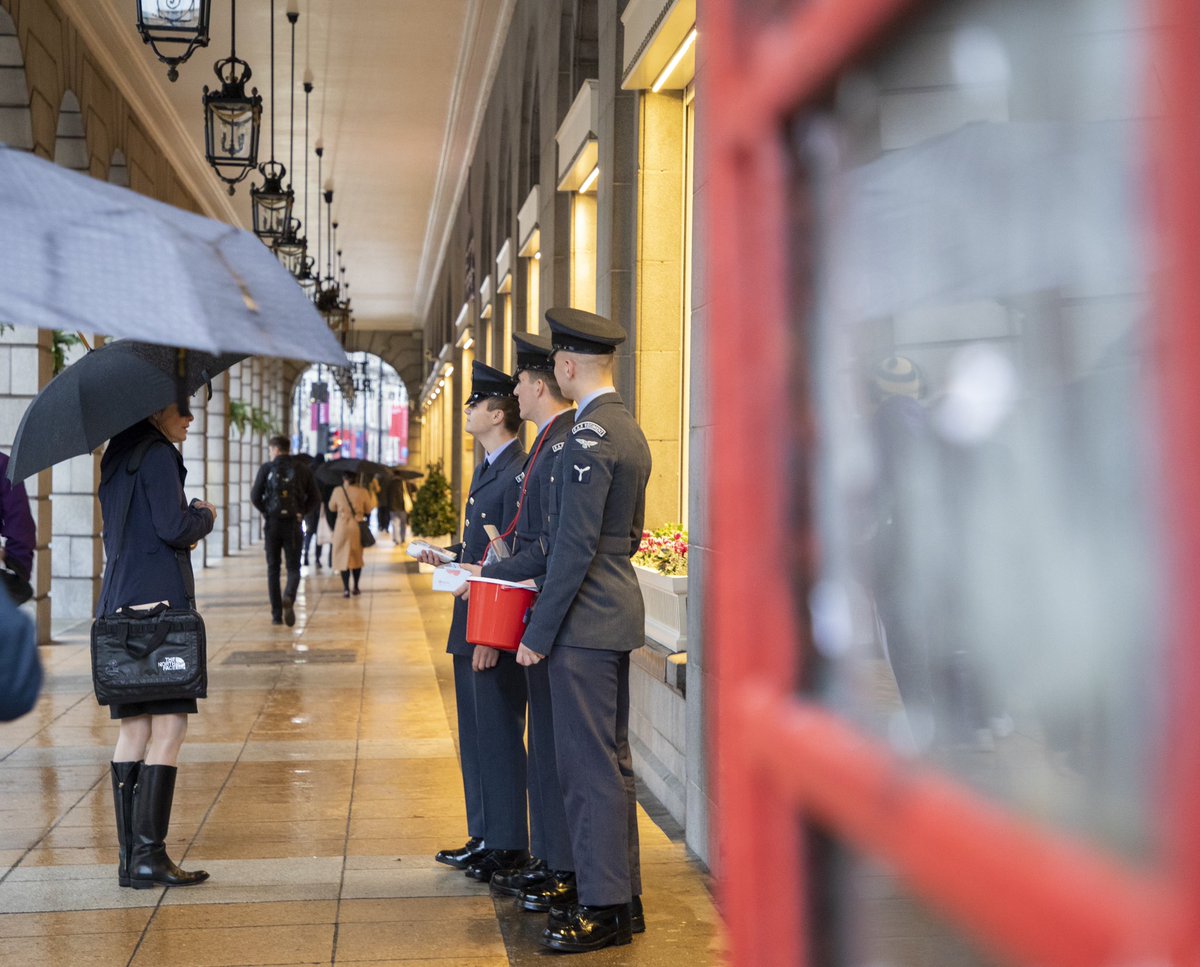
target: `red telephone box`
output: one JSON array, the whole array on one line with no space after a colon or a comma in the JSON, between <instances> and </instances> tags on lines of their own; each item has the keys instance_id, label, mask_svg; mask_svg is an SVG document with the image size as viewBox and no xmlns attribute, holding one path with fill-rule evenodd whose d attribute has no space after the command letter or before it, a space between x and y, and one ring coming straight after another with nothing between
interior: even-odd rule
<instances>
[{"instance_id":1,"label":"red telephone box","mask_svg":"<svg viewBox=\"0 0 1200 967\"><path fill-rule=\"evenodd\" d=\"M718 802L716 865L735 964L1033 964L1060 967L1200 964L1200 501L1200 53L1200 6L1188 0L836 0L708 0L703 11L706 179L713 386L720 386L712 486L714 558L708 601L716 696L710 727Z\"/></svg>"}]
</instances>

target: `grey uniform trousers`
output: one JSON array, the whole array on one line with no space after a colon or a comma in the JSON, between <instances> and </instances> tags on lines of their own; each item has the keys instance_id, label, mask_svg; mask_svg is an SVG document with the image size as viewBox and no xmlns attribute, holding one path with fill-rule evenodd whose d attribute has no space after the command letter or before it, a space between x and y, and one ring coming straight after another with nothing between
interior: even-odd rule
<instances>
[{"instance_id":1,"label":"grey uniform trousers","mask_svg":"<svg viewBox=\"0 0 1200 967\"><path fill-rule=\"evenodd\" d=\"M478 731L475 710L474 686L471 656L452 655L458 727L458 737L469 837L483 838L485 829L478 750Z\"/></svg>"},{"instance_id":2,"label":"grey uniform trousers","mask_svg":"<svg viewBox=\"0 0 1200 967\"><path fill-rule=\"evenodd\" d=\"M557 759L571 841L580 904L604 906L626 903L641 892L636 793L628 735L629 703L629 653L556 645L548 658L553 706Z\"/></svg>"},{"instance_id":3,"label":"grey uniform trousers","mask_svg":"<svg viewBox=\"0 0 1200 967\"><path fill-rule=\"evenodd\" d=\"M529 696L529 718L528 739L529 749L528 778L531 848L534 855L542 859L550 869L557 871L571 871L575 870L561 785L559 780L554 732L553 708L548 661L542 661L525 669Z\"/></svg>"},{"instance_id":4,"label":"grey uniform trousers","mask_svg":"<svg viewBox=\"0 0 1200 967\"><path fill-rule=\"evenodd\" d=\"M527 687L523 668L516 663L514 654L501 652L497 666L477 672L469 672L473 677L479 772L483 809L485 842L490 849L523 850L528 848L526 751L524 741L526 717Z\"/></svg>"}]
</instances>

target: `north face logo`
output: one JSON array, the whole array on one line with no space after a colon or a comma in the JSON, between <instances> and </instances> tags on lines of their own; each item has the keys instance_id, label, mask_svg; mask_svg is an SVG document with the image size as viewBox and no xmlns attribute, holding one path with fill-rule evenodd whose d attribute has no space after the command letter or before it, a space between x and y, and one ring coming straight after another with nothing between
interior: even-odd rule
<instances>
[{"instance_id":1,"label":"north face logo","mask_svg":"<svg viewBox=\"0 0 1200 967\"><path fill-rule=\"evenodd\" d=\"M161 670L165 672L180 671L185 671L187 667L183 658L178 656L170 656L163 659L157 663Z\"/></svg>"}]
</instances>

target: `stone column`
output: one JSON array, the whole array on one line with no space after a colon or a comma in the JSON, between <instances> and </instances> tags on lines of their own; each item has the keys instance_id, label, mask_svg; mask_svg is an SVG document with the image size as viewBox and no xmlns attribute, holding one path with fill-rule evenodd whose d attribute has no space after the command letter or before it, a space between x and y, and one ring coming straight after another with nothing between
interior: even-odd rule
<instances>
[{"instance_id":1,"label":"stone column","mask_svg":"<svg viewBox=\"0 0 1200 967\"><path fill-rule=\"evenodd\" d=\"M229 420L226 441L226 521L225 528L227 553L235 554L243 548L242 540L240 490L242 470L241 459L241 438L244 431ZM244 374L247 364L242 361L230 369L227 384L226 413L231 405L242 400Z\"/></svg>"},{"instance_id":2,"label":"stone column","mask_svg":"<svg viewBox=\"0 0 1200 967\"><path fill-rule=\"evenodd\" d=\"M100 456L98 451L72 458L57 465L50 471L52 516L51 540L54 551L50 570L53 593L51 599L51 620L56 629L91 620L98 597L103 558L100 536L100 514L97 496ZM63 350L67 366L87 353L81 344ZM19 380L34 393L37 388L33 383L36 371L19 375L14 364L14 380ZM52 333L47 333L51 338L51 355L50 366L52 370Z\"/></svg>"},{"instance_id":3,"label":"stone column","mask_svg":"<svg viewBox=\"0 0 1200 967\"><path fill-rule=\"evenodd\" d=\"M213 380L213 394L205 408L206 420L205 499L217 507L219 516L216 529L205 542L204 562L207 567L216 564L228 554L228 521L230 510L227 473L229 447L228 394L229 374L225 373Z\"/></svg>"},{"instance_id":4,"label":"stone column","mask_svg":"<svg viewBox=\"0 0 1200 967\"><path fill-rule=\"evenodd\" d=\"M7 327L0 334L0 448L10 452L20 420L33 397L52 375L51 332L22 327ZM52 472L46 471L24 482L36 528L36 545L31 579L34 590L34 599L23 607L36 617L39 642L48 643L51 637L51 600L49 595L52 569L52 555L50 544L52 529L52 511L50 499Z\"/></svg>"}]
</instances>

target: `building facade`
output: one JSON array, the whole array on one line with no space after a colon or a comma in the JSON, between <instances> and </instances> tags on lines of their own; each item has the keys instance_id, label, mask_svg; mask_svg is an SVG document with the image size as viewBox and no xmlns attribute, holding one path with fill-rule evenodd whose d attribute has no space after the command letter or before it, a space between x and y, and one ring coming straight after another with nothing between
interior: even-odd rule
<instances>
[{"instance_id":1,"label":"building facade","mask_svg":"<svg viewBox=\"0 0 1200 967\"><path fill-rule=\"evenodd\" d=\"M651 443L654 469L647 497L646 528L678 523L689 530L688 622L685 651L652 639L633 655L631 737L638 776L683 827L692 850L707 859L707 821L710 805L703 753L705 674L700 583L706 553L703 492L709 421L699 377L704 346L705 292L696 225L701 223L695 145L698 112L696 10L694 0L521 0L515 7L468 176L436 273L424 325L426 356L423 382L414 396L413 463L443 465L459 512L479 454L461 426L473 359L511 372L513 331L545 332L544 308L569 305L609 316L626 327L630 339L618 350L617 388Z\"/></svg>"}]
</instances>

